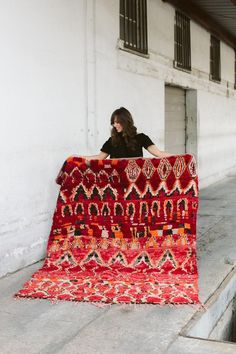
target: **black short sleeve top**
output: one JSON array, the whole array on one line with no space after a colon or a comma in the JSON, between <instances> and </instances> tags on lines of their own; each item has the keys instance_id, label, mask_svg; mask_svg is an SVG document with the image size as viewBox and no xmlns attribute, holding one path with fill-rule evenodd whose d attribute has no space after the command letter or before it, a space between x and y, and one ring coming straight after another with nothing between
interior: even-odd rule
<instances>
[{"instance_id":1,"label":"black short sleeve top","mask_svg":"<svg viewBox=\"0 0 236 354\"><path fill-rule=\"evenodd\" d=\"M119 132L121 139L121 143L117 146L113 146L112 143L111 137L104 143L101 149L101 151L106 153L111 156L109 157L112 158L120 158L139 157L143 157L143 152L142 150L143 146L146 150L149 146L154 145L154 144L150 138L146 135L142 133L140 133L135 136L136 144L135 149L133 150L129 147L127 146L123 137Z\"/></svg>"}]
</instances>

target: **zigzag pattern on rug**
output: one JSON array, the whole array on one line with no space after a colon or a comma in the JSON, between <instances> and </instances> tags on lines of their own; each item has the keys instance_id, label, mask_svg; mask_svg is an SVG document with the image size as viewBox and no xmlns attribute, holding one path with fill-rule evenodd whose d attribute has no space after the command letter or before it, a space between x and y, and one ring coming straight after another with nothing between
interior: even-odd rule
<instances>
[{"instance_id":1,"label":"zigzag pattern on rug","mask_svg":"<svg viewBox=\"0 0 236 354\"><path fill-rule=\"evenodd\" d=\"M82 158L72 156L66 160L57 178L57 183L61 186L57 201L47 247L47 254L43 267L32 275L16 295L18 297L45 298L53 300L66 300L117 303L190 304L199 303L198 292L198 275L196 255L196 222L198 206L198 181L195 158L187 153L160 159L152 158L93 160L88 163Z\"/></svg>"}]
</instances>

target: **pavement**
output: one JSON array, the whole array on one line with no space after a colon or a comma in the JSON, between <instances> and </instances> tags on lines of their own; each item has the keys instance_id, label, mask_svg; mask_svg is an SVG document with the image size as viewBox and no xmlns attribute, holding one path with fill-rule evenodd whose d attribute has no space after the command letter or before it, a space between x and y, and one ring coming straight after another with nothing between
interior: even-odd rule
<instances>
[{"instance_id":1,"label":"pavement","mask_svg":"<svg viewBox=\"0 0 236 354\"><path fill-rule=\"evenodd\" d=\"M38 262L32 265L0 279L0 354L50 354L54 353L67 354L129 354L138 353L142 354L153 353L183 354L192 353L198 354L213 353L236 353L236 344L215 342L185 337L179 335L182 329L199 309L197 305L162 306L156 305L105 305L101 307L88 303L63 302L53 303L47 300L40 300L14 299L13 295L31 275L35 271L42 266L42 262ZM203 304L212 296L223 280L234 268L236 259L236 244L235 240L236 226L236 174L231 174L222 181L200 191L200 202L198 214L197 235L197 248L199 279L200 299Z\"/></svg>"}]
</instances>

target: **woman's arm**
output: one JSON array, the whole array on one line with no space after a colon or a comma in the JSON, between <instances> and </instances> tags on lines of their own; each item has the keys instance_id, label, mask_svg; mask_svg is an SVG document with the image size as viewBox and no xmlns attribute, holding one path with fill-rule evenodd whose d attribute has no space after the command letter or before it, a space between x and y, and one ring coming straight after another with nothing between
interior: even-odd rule
<instances>
[{"instance_id":1,"label":"woman's arm","mask_svg":"<svg viewBox=\"0 0 236 354\"><path fill-rule=\"evenodd\" d=\"M167 152L161 151L157 148L157 146L155 145L151 145L147 147L148 152L157 157L159 157L159 158L172 156L173 155Z\"/></svg>"},{"instance_id":2,"label":"woman's arm","mask_svg":"<svg viewBox=\"0 0 236 354\"><path fill-rule=\"evenodd\" d=\"M80 156L86 159L88 161L92 160L93 159L97 159L102 160L107 158L108 156L108 154L102 151L99 151L101 152L97 155L87 156Z\"/></svg>"}]
</instances>

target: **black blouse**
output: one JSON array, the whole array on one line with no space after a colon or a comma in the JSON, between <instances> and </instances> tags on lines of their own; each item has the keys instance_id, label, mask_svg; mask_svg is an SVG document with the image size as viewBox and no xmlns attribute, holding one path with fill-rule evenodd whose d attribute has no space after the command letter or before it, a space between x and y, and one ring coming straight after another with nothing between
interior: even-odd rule
<instances>
[{"instance_id":1,"label":"black blouse","mask_svg":"<svg viewBox=\"0 0 236 354\"><path fill-rule=\"evenodd\" d=\"M111 156L109 157L112 158L120 158L139 157L143 157L143 152L142 150L143 146L146 150L149 146L154 145L154 144L150 138L146 135L142 133L140 133L135 136L136 144L135 149L133 150L127 146L124 139L121 132L120 134L119 132L121 139L121 143L117 146L113 146L112 144L111 137L104 143L101 149L101 151L106 153Z\"/></svg>"}]
</instances>

